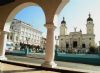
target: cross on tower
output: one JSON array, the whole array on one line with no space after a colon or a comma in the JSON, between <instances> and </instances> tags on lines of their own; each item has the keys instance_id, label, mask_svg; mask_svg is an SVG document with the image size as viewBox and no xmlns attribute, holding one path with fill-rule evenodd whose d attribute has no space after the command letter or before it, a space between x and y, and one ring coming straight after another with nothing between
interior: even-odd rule
<instances>
[{"instance_id":1,"label":"cross on tower","mask_svg":"<svg viewBox=\"0 0 100 73\"><path fill-rule=\"evenodd\" d=\"M76 32L77 27L74 28L75 32Z\"/></svg>"}]
</instances>

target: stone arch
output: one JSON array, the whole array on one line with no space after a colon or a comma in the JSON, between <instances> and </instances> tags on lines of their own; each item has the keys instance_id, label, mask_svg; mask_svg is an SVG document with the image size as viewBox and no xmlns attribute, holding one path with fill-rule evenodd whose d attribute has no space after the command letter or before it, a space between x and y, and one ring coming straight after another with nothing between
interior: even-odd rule
<instances>
[{"instance_id":1,"label":"stone arch","mask_svg":"<svg viewBox=\"0 0 100 73\"><path fill-rule=\"evenodd\" d=\"M54 18L56 14L60 13L60 11L65 5L69 0L47 0L49 1L45 0L47 1L37 0L32 1L26 0L15 0L14 2L10 3L9 3L6 5L0 6L0 10L1 10L3 11L0 11L0 14L3 14L1 15L0 16L0 30L1 30L5 29L3 28L7 18L8 18L8 16L14 8L21 4L28 2L30 2L38 4L43 10L45 14L46 20L46 24L50 24L53 23Z\"/></svg>"},{"instance_id":2,"label":"stone arch","mask_svg":"<svg viewBox=\"0 0 100 73\"><path fill-rule=\"evenodd\" d=\"M22 2L22 3L14 3L15 4L14 7L11 7L8 9L8 7L7 6L4 6L4 7L0 7L1 10L3 11L0 12L0 14L3 14L0 16L0 25L2 26L0 27L0 40L2 41L0 43L1 45L0 45L0 58L1 60L7 60L7 58L5 57L5 48L6 48L6 42L7 42L7 35L9 31L13 19L17 13L24 8L29 6L38 6L42 8L40 5L37 4L37 3L34 3L34 2ZM4 10L1 9L6 8ZM8 5L11 6L11 5ZM43 10L43 9L42 10ZM43 12L44 12L44 11ZM45 13L44 14L45 14Z\"/></svg>"},{"instance_id":3,"label":"stone arch","mask_svg":"<svg viewBox=\"0 0 100 73\"><path fill-rule=\"evenodd\" d=\"M27 3L23 3L14 8L9 14L6 20L3 31L5 31L9 32L9 29L12 21L16 14L20 11L26 7L31 6L37 6L41 7L37 4L32 2L25 2ZM44 14L45 14L45 13L44 12Z\"/></svg>"},{"instance_id":4,"label":"stone arch","mask_svg":"<svg viewBox=\"0 0 100 73\"><path fill-rule=\"evenodd\" d=\"M47 35L46 50L45 61L42 65L42 66L47 67L56 67L56 65L54 61L54 51L55 53L54 44L54 31L55 27L54 24L56 23L53 23L53 20L55 20L55 17L58 16L58 15L62 9L69 0L43 0L45 1L39 0L35 0L33 1L34 0L30 1L34 4L35 3L39 5L40 5L41 9L42 7L45 14L46 20L46 25L45 25L47 28ZM0 15L0 24L1 25L0 28L1 32L3 29L3 31L7 31L8 33L10 26L11 20L14 15L15 13L14 14L12 13L11 12L13 12L11 11L19 5L27 2L31 2L28 0L14 0L16 1L9 4L5 5L1 7L0 8L1 12L0 10L0 13L1 14L3 15ZM0 56L1 56L0 58L2 59L2 56L4 60L5 54L5 45L7 34L4 33L6 32L2 33L3 35L3 36L1 35L0 39L2 39L0 43L1 44L0 49L1 47L0 52ZM11 14L12 15L10 16L9 16L10 12ZM27 6L26 4L25 6ZM5 23L6 21L6 25ZM20 8L19 9L20 11Z\"/></svg>"},{"instance_id":5,"label":"stone arch","mask_svg":"<svg viewBox=\"0 0 100 73\"><path fill-rule=\"evenodd\" d=\"M53 21L55 25L58 19L58 15L59 15L61 11L64 7L69 1L70 0L62 0L62 1L56 11L54 17L54 21Z\"/></svg>"}]
</instances>

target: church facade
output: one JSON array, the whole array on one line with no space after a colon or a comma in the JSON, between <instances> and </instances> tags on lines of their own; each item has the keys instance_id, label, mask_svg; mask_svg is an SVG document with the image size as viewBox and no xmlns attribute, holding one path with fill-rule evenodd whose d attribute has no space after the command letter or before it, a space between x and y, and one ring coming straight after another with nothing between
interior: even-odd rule
<instances>
[{"instance_id":1,"label":"church facade","mask_svg":"<svg viewBox=\"0 0 100 73\"><path fill-rule=\"evenodd\" d=\"M80 50L81 51L87 52L89 49L89 47L95 46L95 40L94 27L93 18L92 20L91 15L90 13L88 19L87 17L86 31L87 31L85 35L84 33L83 35L82 30L78 31L77 32L75 27L74 30L75 28L74 32L70 32L68 35L67 30L66 22L64 18L63 19L61 23L60 30L60 35L58 36L59 42L59 49L62 51L67 51L71 49L73 49L75 52L75 50L78 51Z\"/></svg>"}]
</instances>

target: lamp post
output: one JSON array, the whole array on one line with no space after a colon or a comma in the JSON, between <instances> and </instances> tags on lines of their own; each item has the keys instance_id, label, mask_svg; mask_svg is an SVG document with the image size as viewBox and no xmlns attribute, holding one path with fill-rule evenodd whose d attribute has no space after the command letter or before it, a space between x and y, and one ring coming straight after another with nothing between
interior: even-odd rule
<instances>
[{"instance_id":1,"label":"lamp post","mask_svg":"<svg viewBox=\"0 0 100 73\"><path fill-rule=\"evenodd\" d=\"M99 42L99 53L100 51L100 40Z\"/></svg>"},{"instance_id":2,"label":"lamp post","mask_svg":"<svg viewBox=\"0 0 100 73\"><path fill-rule=\"evenodd\" d=\"M30 44L28 43L30 38L26 37L27 45Z\"/></svg>"},{"instance_id":3,"label":"lamp post","mask_svg":"<svg viewBox=\"0 0 100 73\"><path fill-rule=\"evenodd\" d=\"M55 35L56 44L55 49L56 47L56 51L58 47L57 46L58 37L56 36Z\"/></svg>"},{"instance_id":4,"label":"lamp post","mask_svg":"<svg viewBox=\"0 0 100 73\"><path fill-rule=\"evenodd\" d=\"M99 47L100 45L100 40L99 42Z\"/></svg>"},{"instance_id":5,"label":"lamp post","mask_svg":"<svg viewBox=\"0 0 100 73\"><path fill-rule=\"evenodd\" d=\"M29 48L28 45L29 43L28 42L30 38L26 37L26 39L27 43L25 47L26 52L26 56L29 52Z\"/></svg>"}]
</instances>

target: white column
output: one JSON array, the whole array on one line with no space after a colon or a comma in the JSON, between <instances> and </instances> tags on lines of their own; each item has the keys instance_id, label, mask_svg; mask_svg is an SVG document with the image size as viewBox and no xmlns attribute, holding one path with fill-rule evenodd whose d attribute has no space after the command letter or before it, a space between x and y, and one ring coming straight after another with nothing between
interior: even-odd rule
<instances>
[{"instance_id":1,"label":"white column","mask_svg":"<svg viewBox=\"0 0 100 73\"><path fill-rule=\"evenodd\" d=\"M45 25L47 28L47 38L46 42L45 55L45 62L41 65L44 67L46 67L53 68L57 66L57 64L55 64L54 60L55 52L54 39L54 31L56 27L52 24L47 24Z\"/></svg>"},{"instance_id":2,"label":"white column","mask_svg":"<svg viewBox=\"0 0 100 73\"><path fill-rule=\"evenodd\" d=\"M5 52L7 39L7 32L3 31L0 33L0 60L7 60L7 58L5 56Z\"/></svg>"}]
</instances>

